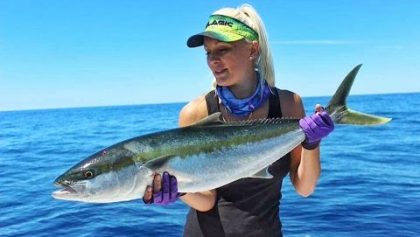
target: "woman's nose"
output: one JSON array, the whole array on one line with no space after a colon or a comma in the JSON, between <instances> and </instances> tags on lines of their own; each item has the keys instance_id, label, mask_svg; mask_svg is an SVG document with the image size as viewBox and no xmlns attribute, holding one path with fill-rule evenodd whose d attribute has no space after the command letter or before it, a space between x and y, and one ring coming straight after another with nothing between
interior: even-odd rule
<instances>
[{"instance_id":1,"label":"woman's nose","mask_svg":"<svg viewBox=\"0 0 420 237\"><path fill-rule=\"evenodd\" d=\"M221 55L216 53L209 53L207 56L207 61L210 63L216 63L221 61Z\"/></svg>"}]
</instances>

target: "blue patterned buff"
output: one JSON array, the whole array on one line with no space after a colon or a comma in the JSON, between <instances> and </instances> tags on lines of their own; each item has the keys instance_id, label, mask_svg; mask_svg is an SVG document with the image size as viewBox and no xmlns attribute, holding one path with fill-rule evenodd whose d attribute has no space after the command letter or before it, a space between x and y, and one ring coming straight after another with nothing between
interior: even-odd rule
<instances>
[{"instance_id":1,"label":"blue patterned buff","mask_svg":"<svg viewBox=\"0 0 420 237\"><path fill-rule=\"evenodd\" d=\"M257 87L254 93L249 97L242 99L237 99L228 87L224 87L218 86L216 88L216 92L222 103L228 111L238 117L245 117L250 116L251 113L264 104L264 103L268 98L271 92L270 88L268 84L265 80L261 78L257 70L257 75L258 83Z\"/></svg>"}]
</instances>

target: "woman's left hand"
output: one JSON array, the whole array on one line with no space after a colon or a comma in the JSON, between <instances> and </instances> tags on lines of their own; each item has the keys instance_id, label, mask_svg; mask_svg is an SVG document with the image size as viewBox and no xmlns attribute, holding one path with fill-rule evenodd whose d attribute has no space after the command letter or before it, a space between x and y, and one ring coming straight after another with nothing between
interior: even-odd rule
<instances>
[{"instance_id":1,"label":"woman's left hand","mask_svg":"<svg viewBox=\"0 0 420 237\"><path fill-rule=\"evenodd\" d=\"M143 200L146 204L150 204L167 205L174 202L178 199L179 195L178 190L177 181L176 177L171 175L167 172L163 172L163 175L157 174L154 177L153 183L153 187L147 187L144 195Z\"/></svg>"},{"instance_id":2,"label":"woman's left hand","mask_svg":"<svg viewBox=\"0 0 420 237\"><path fill-rule=\"evenodd\" d=\"M305 118L300 119L299 124L305 134L306 138L304 142L302 142L302 146L306 149L312 150L316 148L319 144L322 138L326 137L328 134L334 130L334 123L332 119L328 113L319 105L316 106L316 111L313 115L304 117Z\"/></svg>"}]
</instances>

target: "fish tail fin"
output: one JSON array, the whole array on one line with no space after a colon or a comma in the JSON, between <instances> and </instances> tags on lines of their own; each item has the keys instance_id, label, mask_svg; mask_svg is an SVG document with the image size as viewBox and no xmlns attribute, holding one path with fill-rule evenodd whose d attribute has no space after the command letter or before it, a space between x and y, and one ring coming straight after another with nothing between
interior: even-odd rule
<instances>
[{"instance_id":1,"label":"fish tail fin","mask_svg":"<svg viewBox=\"0 0 420 237\"><path fill-rule=\"evenodd\" d=\"M348 108L346 101L355 78L362 65L363 64L359 64L351 71L348 74L344 79L336 91L326 108L326 110L330 115L335 123L338 124L366 125L376 125L388 123L392 118L386 118L354 111Z\"/></svg>"}]
</instances>

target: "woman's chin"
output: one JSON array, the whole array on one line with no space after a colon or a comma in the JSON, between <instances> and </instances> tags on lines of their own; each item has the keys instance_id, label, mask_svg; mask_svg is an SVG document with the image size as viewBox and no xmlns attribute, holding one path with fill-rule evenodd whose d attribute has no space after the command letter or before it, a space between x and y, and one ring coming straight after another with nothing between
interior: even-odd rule
<instances>
[{"instance_id":1,"label":"woman's chin","mask_svg":"<svg viewBox=\"0 0 420 237\"><path fill-rule=\"evenodd\" d=\"M222 86L226 87L227 86L231 86L232 84L228 77L219 77L215 76L216 82L218 86Z\"/></svg>"}]
</instances>

